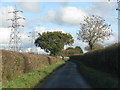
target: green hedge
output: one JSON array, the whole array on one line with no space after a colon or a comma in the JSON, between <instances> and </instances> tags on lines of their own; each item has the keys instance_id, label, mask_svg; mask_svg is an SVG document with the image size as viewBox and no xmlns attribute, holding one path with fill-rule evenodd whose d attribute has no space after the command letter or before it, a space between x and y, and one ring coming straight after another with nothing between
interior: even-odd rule
<instances>
[{"instance_id":1,"label":"green hedge","mask_svg":"<svg viewBox=\"0 0 120 90\"><path fill-rule=\"evenodd\" d=\"M10 51L2 50L2 83L5 83L10 81L14 79L19 76L32 71L35 70L42 68L46 66L48 66L58 63L62 61L63 60L57 57L55 57L44 55L30 54L24 53L14 52Z\"/></svg>"},{"instance_id":2,"label":"green hedge","mask_svg":"<svg viewBox=\"0 0 120 90\"><path fill-rule=\"evenodd\" d=\"M79 71L84 77L91 85L93 88L118 88L119 82L118 83L118 78L113 78L110 74L102 72L99 71L94 69L94 68L89 67L83 64L78 62L79 61L74 61L77 65L77 67Z\"/></svg>"},{"instance_id":3,"label":"green hedge","mask_svg":"<svg viewBox=\"0 0 120 90\"><path fill-rule=\"evenodd\" d=\"M120 69L120 65L117 64L119 64L118 61L118 51L120 51L120 42L119 44L115 44L111 46L107 47L103 49L97 50L83 54L84 55L72 56L69 58L77 60L83 63L88 66L92 67L101 71L107 72L113 74L111 75L115 75L117 76L119 71L118 70L118 66Z\"/></svg>"},{"instance_id":4,"label":"green hedge","mask_svg":"<svg viewBox=\"0 0 120 90\"><path fill-rule=\"evenodd\" d=\"M3 89L6 88L33 88L41 81L47 76L51 73L56 69L62 65L64 64L63 60L62 62L49 66L43 67L45 68L40 68L39 70L35 70L31 72L25 74L21 76L16 77L15 79L7 83L3 84Z\"/></svg>"}]
</instances>

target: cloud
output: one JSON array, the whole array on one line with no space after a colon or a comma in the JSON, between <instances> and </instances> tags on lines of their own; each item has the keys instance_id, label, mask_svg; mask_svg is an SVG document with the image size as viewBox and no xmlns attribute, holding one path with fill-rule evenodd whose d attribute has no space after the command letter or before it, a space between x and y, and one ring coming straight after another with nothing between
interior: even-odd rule
<instances>
[{"instance_id":1,"label":"cloud","mask_svg":"<svg viewBox=\"0 0 120 90\"><path fill-rule=\"evenodd\" d=\"M46 15L41 18L42 21L47 22L51 22L56 23L56 21L57 21L59 17L57 19L56 16L57 15L56 11L52 10L49 10Z\"/></svg>"},{"instance_id":2,"label":"cloud","mask_svg":"<svg viewBox=\"0 0 120 90\"><path fill-rule=\"evenodd\" d=\"M9 44L8 46L9 42L10 38L9 40L11 29L10 31L10 27L9 29L7 28L0 28L0 48L8 48Z\"/></svg>"},{"instance_id":3,"label":"cloud","mask_svg":"<svg viewBox=\"0 0 120 90\"><path fill-rule=\"evenodd\" d=\"M64 33L66 32L62 29L51 29L47 31L52 32L59 31L63 33Z\"/></svg>"},{"instance_id":4,"label":"cloud","mask_svg":"<svg viewBox=\"0 0 120 90\"><path fill-rule=\"evenodd\" d=\"M108 18L112 19L109 17L113 16L111 17L114 18L112 17L116 18L118 17L114 17L115 13L115 10L117 15L116 7L117 9L117 3L115 2L110 2L112 3L106 2L94 2L90 5L92 6L87 7L84 9L86 13L87 12L89 14L93 14L98 15L103 17L107 17L105 18L110 19Z\"/></svg>"},{"instance_id":5,"label":"cloud","mask_svg":"<svg viewBox=\"0 0 120 90\"><path fill-rule=\"evenodd\" d=\"M66 24L75 25L79 25L79 23L83 21L85 15L86 17L87 14L85 12L80 9L76 7L72 7L68 6L70 7L66 7L59 9L61 10L55 11L52 10L48 11L47 15L44 16L42 20L42 21L55 23L60 24Z\"/></svg>"},{"instance_id":6,"label":"cloud","mask_svg":"<svg viewBox=\"0 0 120 90\"><path fill-rule=\"evenodd\" d=\"M7 27L12 25L12 21L8 20L9 19L13 19L14 17L13 13L9 13L12 12L13 12L15 8L12 6L9 6L5 7L1 7L0 10L0 19L1 23L0 21L0 27L4 28L8 28ZM25 20L19 19L18 22L20 25L24 25L25 24ZM17 13L17 16L20 17L24 17L22 13L18 12L20 13Z\"/></svg>"},{"instance_id":7,"label":"cloud","mask_svg":"<svg viewBox=\"0 0 120 90\"><path fill-rule=\"evenodd\" d=\"M74 45L75 46L80 46L85 53L87 51L84 49L88 44L88 43L80 41L82 40L78 41L80 40L75 40Z\"/></svg>"},{"instance_id":8,"label":"cloud","mask_svg":"<svg viewBox=\"0 0 120 90\"><path fill-rule=\"evenodd\" d=\"M62 33L66 32L62 29L58 29L60 28L56 29L46 29L45 27L41 26L36 26L35 28L35 32L42 34L44 32L48 32L61 31Z\"/></svg>"},{"instance_id":9,"label":"cloud","mask_svg":"<svg viewBox=\"0 0 120 90\"><path fill-rule=\"evenodd\" d=\"M79 22L83 21L85 15L86 17L86 13L79 9L75 7L65 7L67 8L62 8L61 11L61 18L63 22L71 24L76 24L74 25L81 23Z\"/></svg>"},{"instance_id":10,"label":"cloud","mask_svg":"<svg viewBox=\"0 0 120 90\"><path fill-rule=\"evenodd\" d=\"M9 28L0 28L0 37L1 35L0 42L0 48L4 47L7 48L8 48L10 39L11 29ZM28 44L29 42L29 39L27 33L23 32L20 32L22 44L25 48Z\"/></svg>"},{"instance_id":11,"label":"cloud","mask_svg":"<svg viewBox=\"0 0 120 90\"><path fill-rule=\"evenodd\" d=\"M11 23L11 22L6 19L12 19L13 17L13 15L7 12L11 12L15 9L11 6L7 6L9 7L1 7L0 10L0 27L7 27L12 24Z\"/></svg>"},{"instance_id":12,"label":"cloud","mask_svg":"<svg viewBox=\"0 0 120 90\"><path fill-rule=\"evenodd\" d=\"M113 43L117 43L118 41L118 35L114 33L113 35L109 37L109 40L105 40L104 42L105 46L107 44L108 45Z\"/></svg>"},{"instance_id":13,"label":"cloud","mask_svg":"<svg viewBox=\"0 0 120 90\"><path fill-rule=\"evenodd\" d=\"M45 33L45 27L41 26L36 26L35 28L35 32L42 34L44 31Z\"/></svg>"},{"instance_id":14,"label":"cloud","mask_svg":"<svg viewBox=\"0 0 120 90\"><path fill-rule=\"evenodd\" d=\"M18 2L17 5L27 11L34 13L38 13L40 10L38 2Z\"/></svg>"},{"instance_id":15,"label":"cloud","mask_svg":"<svg viewBox=\"0 0 120 90\"><path fill-rule=\"evenodd\" d=\"M34 47L32 48L27 48L23 51L26 52L33 52L37 54L47 54L44 50L38 47Z\"/></svg>"},{"instance_id":16,"label":"cloud","mask_svg":"<svg viewBox=\"0 0 120 90\"><path fill-rule=\"evenodd\" d=\"M32 36L30 36L30 34L28 32L20 31L21 38L22 44L22 48L24 49L21 49L25 52L30 52L31 48L33 52L37 53L38 52L40 54L46 54L43 49L39 48L41 47L36 47L32 41ZM9 43L10 39L11 29L9 28L0 28L0 37L1 35L0 42L0 48L3 48L8 50L9 48ZM50 31L51 32L56 31L60 31L64 32L64 30L62 29L48 29L48 31L45 27L41 26L36 26L33 32L38 32L36 33L36 37L39 37L37 36L38 34L37 33L41 33L42 34L44 32ZM28 37L29 36L31 37Z\"/></svg>"},{"instance_id":17,"label":"cloud","mask_svg":"<svg viewBox=\"0 0 120 90\"><path fill-rule=\"evenodd\" d=\"M94 2L90 5L92 6L87 7L86 10L87 11L93 13L93 12L100 15L107 15L105 14L110 15L112 12L113 14L114 9L115 11L117 7L117 3L116 2L112 3L106 2Z\"/></svg>"}]
</instances>

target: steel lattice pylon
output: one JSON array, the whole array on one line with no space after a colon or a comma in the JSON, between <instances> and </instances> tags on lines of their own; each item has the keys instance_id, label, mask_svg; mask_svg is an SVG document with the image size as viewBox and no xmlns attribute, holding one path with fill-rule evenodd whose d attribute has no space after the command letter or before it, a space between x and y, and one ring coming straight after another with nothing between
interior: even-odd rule
<instances>
[{"instance_id":1,"label":"steel lattice pylon","mask_svg":"<svg viewBox=\"0 0 120 90\"><path fill-rule=\"evenodd\" d=\"M26 19L22 17L20 17L18 16L18 12L22 12L21 13L23 12L16 9L16 5L14 9L12 12L8 12L13 14L13 19L7 19L11 21L12 21L12 25L8 27L12 28L11 29L10 39L9 44L9 50L14 51L20 51L21 50L21 46L22 44L20 32L19 28L21 27L25 27L23 25L19 25L18 20L21 19Z\"/></svg>"}]
</instances>

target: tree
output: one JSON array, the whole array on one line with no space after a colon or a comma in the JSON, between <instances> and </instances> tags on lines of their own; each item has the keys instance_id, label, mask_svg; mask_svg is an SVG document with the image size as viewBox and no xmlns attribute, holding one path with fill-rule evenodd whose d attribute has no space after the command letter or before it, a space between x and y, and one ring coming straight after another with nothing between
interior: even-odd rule
<instances>
[{"instance_id":1,"label":"tree","mask_svg":"<svg viewBox=\"0 0 120 90\"><path fill-rule=\"evenodd\" d=\"M44 32L43 34L42 32L42 36L39 32L39 36L35 41L35 45L42 48L40 49L44 49L46 52L50 52L50 55L60 55L62 50L64 47L64 45L72 45L72 43L74 43L73 37L69 34L67 34L60 32Z\"/></svg>"},{"instance_id":2,"label":"tree","mask_svg":"<svg viewBox=\"0 0 120 90\"><path fill-rule=\"evenodd\" d=\"M76 46L75 49L79 51L81 53L83 53L83 51L80 46Z\"/></svg>"},{"instance_id":3,"label":"tree","mask_svg":"<svg viewBox=\"0 0 120 90\"><path fill-rule=\"evenodd\" d=\"M82 23L80 23L80 29L78 33L77 32L78 38L78 39L84 41L82 42L87 42L91 50L93 49L95 43L99 42L103 42L105 39L109 39L109 35L110 37L112 35L112 31L111 33L112 30L109 29L110 25L105 23L105 21L102 17L98 16L96 16L92 15L92 16L85 17L84 22Z\"/></svg>"},{"instance_id":4,"label":"tree","mask_svg":"<svg viewBox=\"0 0 120 90\"><path fill-rule=\"evenodd\" d=\"M70 47L69 46L66 50L62 50L63 55L66 56L70 56L77 55L83 53L82 49L78 46L74 47L76 48Z\"/></svg>"},{"instance_id":5,"label":"tree","mask_svg":"<svg viewBox=\"0 0 120 90\"><path fill-rule=\"evenodd\" d=\"M74 49L73 47L69 47L65 50L69 50Z\"/></svg>"},{"instance_id":6,"label":"tree","mask_svg":"<svg viewBox=\"0 0 120 90\"><path fill-rule=\"evenodd\" d=\"M101 49L105 47L99 43L95 43L93 47L93 50L97 49ZM90 51L91 51L90 47L88 45L87 47L86 45L85 50Z\"/></svg>"}]
</instances>

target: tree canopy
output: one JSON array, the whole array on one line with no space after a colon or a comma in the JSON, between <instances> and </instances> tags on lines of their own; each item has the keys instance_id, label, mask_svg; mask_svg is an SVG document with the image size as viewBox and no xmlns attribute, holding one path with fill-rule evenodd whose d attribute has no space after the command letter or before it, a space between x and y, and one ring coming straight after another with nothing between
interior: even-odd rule
<instances>
[{"instance_id":1,"label":"tree canopy","mask_svg":"<svg viewBox=\"0 0 120 90\"><path fill-rule=\"evenodd\" d=\"M110 30L110 25L105 23L105 21L102 17L93 15L90 16L86 17L85 18L83 23L80 23L80 29L78 33L77 32L78 38L78 39L84 41L82 42L87 42L91 50L93 49L95 43L99 42L99 43L104 41L105 40L110 38L108 37L112 35L112 30Z\"/></svg>"},{"instance_id":2,"label":"tree canopy","mask_svg":"<svg viewBox=\"0 0 120 90\"><path fill-rule=\"evenodd\" d=\"M83 53L82 49L78 46L74 47L76 48L72 47L68 47L66 50L62 50L62 52L64 56L68 56L77 55Z\"/></svg>"},{"instance_id":3,"label":"tree canopy","mask_svg":"<svg viewBox=\"0 0 120 90\"><path fill-rule=\"evenodd\" d=\"M76 46L75 49L79 51L81 53L83 53L83 51L80 46Z\"/></svg>"},{"instance_id":4,"label":"tree canopy","mask_svg":"<svg viewBox=\"0 0 120 90\"><path fill-rule=\"evenodd\" d=\"M58 32L45 32L41 34L39 34L39 36L35 41L35 45L42 48L40 49L44 49L46 52L50 52L50 55L60 55L62 50L64 47L64 45L72 45L74 42L73 38L70 34L66 33Z\"/></svg>"}]
</instances>

